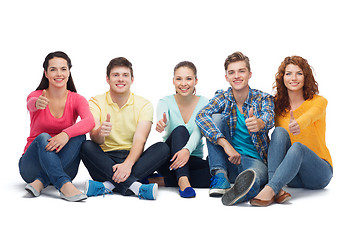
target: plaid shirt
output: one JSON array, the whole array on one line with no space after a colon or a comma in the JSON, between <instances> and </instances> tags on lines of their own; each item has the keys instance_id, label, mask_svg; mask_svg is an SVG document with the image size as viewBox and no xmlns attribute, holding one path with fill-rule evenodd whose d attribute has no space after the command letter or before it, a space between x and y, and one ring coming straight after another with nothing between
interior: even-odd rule
<instances>
[{"instance_id":1,"label":"plaid shirt","mask_svg":"<svg viewBox=\"0 0 354 240\"><path fill-rule=\"evenodd\" d=\"M217 139L221 137L225 137L212 121L212 114L221 113L224 119L227 121L230 131L231 140L233 137L237 128L236 124L237 122L237 107L235 99L232 92L231 86L227 91L219 90L215 94L214 98L210 100L209 104L204 107L197 115L196 119L196 123L201 130L201 132L211 143L217 144ZM274 106L273 97L269 94L265 93L261 91L249 88L249 95L242 107L245 118L247 118L249 110L253 107L255 116L260 119L265 123L265 127L258 132L254 133L250 132L251 139L257 151L264 162L267 163L267 156L269 141L268 132L274 125Z\"/></svg>"}]
</instances>

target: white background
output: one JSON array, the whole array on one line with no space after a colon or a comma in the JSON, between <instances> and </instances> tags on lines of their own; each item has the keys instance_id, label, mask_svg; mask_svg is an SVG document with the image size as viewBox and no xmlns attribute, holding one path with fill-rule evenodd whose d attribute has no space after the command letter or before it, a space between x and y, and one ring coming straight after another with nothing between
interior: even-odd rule
<instances>
[{"instance_id":1,"label":"white background","mask_svg":"<svg viewBox=\"0 0 354 240\"><path fill-rule=\"evenodd\" d=\"M353 84L353 4L349 1L236 1L75 1L14 1L0 2L0 14L1 132L0 217L2 221L0 235L15 239L74 238L104 238L159 239L163 238L179 239L229 237L229 239L282 238L292 239L329 238L340 236L354 236L350 233L351 219L344 216L353 214L352 202L353 197L351 179L353 167L352 142L351 99ZM124 56L133 63L135 80L131 91L150 100L156 106L158 99L175 91L172 84L173 68L179 62L185 60L194 62L198 70L197 93L210 98L217 89L226 89L228 85L224 77L223 63L226 57L234 51L241 51L250 58L253 75L250 81L250 86L271 93L275 74L281 62L286 56L299 55L307 59L315 71L321 94L329 100L327 111L327 145L331 152L334 164L334 178L326 190L316 191L288 189L294 197L289 204L271 206L267 208L253 208L247 203L231 207L224 207L219 199L209 198L207 189L197 189L197 197L193 199L180 199L177 189L160 188L157 201L144 201L133 197L111 196L92 198L83 203L69 203L58 199L58 192L51 187L44 191L41 197L35 199L29 198L24 189L25 185L18 172L18 163L29 133L29 115L26 109L26 96L38 86L43 72L42 64L47 53L61 49L71 57L73 65L72 73L78 92L87 98L105 92L108 88L105 79L106 66L113 57ZM74 183L83 190L85 180L90 177L82 165ZM161 136L152 130L147 145L160 140Z\"/></svg>"}]
</instances>

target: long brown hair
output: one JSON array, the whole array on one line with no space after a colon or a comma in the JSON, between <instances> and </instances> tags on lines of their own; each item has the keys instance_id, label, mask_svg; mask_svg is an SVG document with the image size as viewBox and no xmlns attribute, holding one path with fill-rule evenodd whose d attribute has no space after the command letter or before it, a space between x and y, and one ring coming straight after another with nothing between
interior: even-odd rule
<instances>
[{"instance_id":1,"label":"long brown hair","mask_svg":"<svg viewBox=\"0 0 354 240\"><path fill-rule=\"evenodd\" d=\"M42 78L40 83L36 90L40 90L47 89L49 86L49 81L47 77L45 75L44 71L48 71L49 61L50 60L56 57L65 59L67 62L67 63L69 70L72 68L71 60L66 53L59 51L55 51L57 52L52 52L47 55L43 63L43 69L44 69ZM76 88L74 84L71 72L70 73L67 84L67 89L73 92L77 92Z\"/></svg>"},{"instance_id":2,"label":"long brown hair","mask_svg":"<svg viewBox=\"0 0 354 240\"><path fill-rule=\"evenodd\" d=\"M307 60L299 56L292 56L290 57L286 57L279 67L277 72L275 76L276 80L272 88L276 90L275 99L275 113L281 115L285 114L285 111L290 111L290 103L287 89L284 83L283 77L284 77L286 67L290 64L296 65L300 67L303 72L304 76L303 96L305 100L312 99L314 95L319 93L318 89L318 85L314 78L312 68L308 63Z\"/></svg>"}]
</instances>

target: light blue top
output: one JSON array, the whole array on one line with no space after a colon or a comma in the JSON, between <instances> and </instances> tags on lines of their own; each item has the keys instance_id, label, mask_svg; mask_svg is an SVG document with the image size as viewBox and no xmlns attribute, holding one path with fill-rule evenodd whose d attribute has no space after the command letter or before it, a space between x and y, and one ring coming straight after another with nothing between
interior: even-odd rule
<instances>
[{"instance_id":1,"label":"light blue top","mask_svg":"<svg viewBox=\"0 0 354 240\"><path fill-rule=\"evenodd\" d=\"M169 136L175 128L181 125L186 127L189 133L190 137L187 143L184 148L188 149L192 156L196 156L202 158L203 158L203 149L202 136L199 127L196 125L195 120L197 113L208 103L208 99L202 96L199 96L200 98L187 124L185 124L176 101L174 95L170 95L163 98L159 100L156 111L157 113L157 121L163 118L163 113L166 113L167 121L167 125L165 129L165 136L162 138L165 142Z\"/></svg>"},{"instance_id":2,"label":"light blue top","mask_svg":"<svg viewBox=\"0 0 354 240\"><path fill-rule=\"evenodd\" d=\"M250 133L249 133L245 122L245 118L243 114L242 115L236 106L237 114L237 119L236 130L232 140L232 144L236 151L242 155L246 155L253 158L260 159L261 161L261 158L254 145L251 138Z\"/></svg>"}]
</instances>

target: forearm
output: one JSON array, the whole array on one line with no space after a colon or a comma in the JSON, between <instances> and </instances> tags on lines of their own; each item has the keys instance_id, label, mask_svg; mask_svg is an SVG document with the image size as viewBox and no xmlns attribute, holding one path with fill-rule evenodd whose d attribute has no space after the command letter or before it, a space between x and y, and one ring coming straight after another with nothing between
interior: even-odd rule
<instances>
[{"instance_id":1,"label":"forearm","mask_svg":"<svg viewBox=\"0 0 354 240\"><path fill-rule=\"evenodd\" d=\"M223 137L219 137L217 140L217 144L225 149L228 147L232 146L227 139Z\"/></svg>"},{"instance_id":2,"label":"forearm","mask_svg":"<svg viewBox=\"0 0 354 240\"><path fill-rule=\"evenodd\" d=\"M91 140L99 145L103 144L105 139L105 137L101 135L100 134L100 128L95 129L91 130L90 135Z\"/></svg>"},{"instance_id":3,"label":"forearm","mask_svg":"<svg viewBox=\"0 0 354 240\"><path fill-rule=\"evenodd\" d=\"M139 159L143 152L145 144L145 141L141 141L139 142L135 142L130 150L130 152L124 162L125 164L129 164L132 167Z\"/></svg>"}]
</instances>

